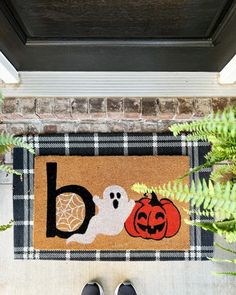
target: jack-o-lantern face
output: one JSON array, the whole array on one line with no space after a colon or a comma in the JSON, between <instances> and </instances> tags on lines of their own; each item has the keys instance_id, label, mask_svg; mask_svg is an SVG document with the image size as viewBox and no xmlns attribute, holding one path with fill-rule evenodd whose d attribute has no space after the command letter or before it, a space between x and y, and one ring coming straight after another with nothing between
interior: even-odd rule
<instances>
[{"instance_id":1,"label":"jack-o-lantern face","mask_svg":"<svg viewBox=\"0 0 236 295\"><path fill-rule=\"evenodd\" d=\"M152 193L152 199L145 197L136 202L136 204L133 210L128 218L125 223L126 230L131 236L136 237L141 237L145 239L149 239L160 240L166 237L170 237L176 234L179 230L181 217L179 211L171 201L167 199L162 199L159 201L154 193Z\"/></svg>"},{"instance_id":2,"label":"jack-o-lantern face","mask_svg":"<svg viewBox=\"0 0 236 295\"><path fill-rule=\"evenodd\" d=\"M144 238L151 239L149 238L156 239L162 239L165 234L166 228L166 222L165 211L159 206L155 206L154 208L151 204L147 204L147 205L142 207L137 211L137 215L135 219L134 224L135 227L137 232Z\"/></svg>"}]
</instances>

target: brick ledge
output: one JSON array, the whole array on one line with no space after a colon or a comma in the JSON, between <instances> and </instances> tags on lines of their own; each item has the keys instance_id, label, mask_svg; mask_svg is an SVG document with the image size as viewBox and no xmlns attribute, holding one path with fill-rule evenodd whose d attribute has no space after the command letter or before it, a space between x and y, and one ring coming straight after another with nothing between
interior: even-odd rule
<instances>
[{"instance_id":1,"label":"brick ledge","mask_svg":"<svg viewBox=\"0 0 236 295\"><path fill-rule=\"evenodd\" d=\"M70 98L19 98L11 97L6 99L0 110L0 132L5 131L16 135L23 134L30 134L60 132L131 132L166 132L171 124L178 122L198 119L214 111L225 108L227 106L232 105L236 106L236 98L223 98L219 97L213 98L162 98L158 97L146 98L105 98L101 97L93 98L82 97Z\"/></svg>"}]
</instances>

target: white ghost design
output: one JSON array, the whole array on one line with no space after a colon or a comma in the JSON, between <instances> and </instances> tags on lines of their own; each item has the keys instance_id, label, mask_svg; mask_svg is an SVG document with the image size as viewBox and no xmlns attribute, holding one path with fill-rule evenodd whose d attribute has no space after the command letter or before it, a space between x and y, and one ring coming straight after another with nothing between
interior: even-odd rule
<instances>
[{"instance_id":1,"label":"white ghost design","mask_svg":"<svg viewBox=\"0 0 236 295\"><path fill-rule=\"evenodd\" d=\"M134 200L129 200L126 191L121 187L117 185L108 186L104 191L102 200L98 196L94 196L93 200L98 208L98 213L91 219L87 229L84 234L75 234L67 239L67 243L74 242L85 244L89 244L93 242L98 234L101 234L111 236L117 235L124 229L124 224L126 220L130 214L135 204Z\"/></svg>"}]
</instances>

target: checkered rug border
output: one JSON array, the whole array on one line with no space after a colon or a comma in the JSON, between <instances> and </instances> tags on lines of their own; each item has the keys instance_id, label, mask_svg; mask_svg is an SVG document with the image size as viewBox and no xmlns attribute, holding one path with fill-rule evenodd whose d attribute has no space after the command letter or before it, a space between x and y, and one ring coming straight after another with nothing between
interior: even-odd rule
<instances>
[{"instance_id":1,"label":"checkered rug border","mask_svg":"<svg viewBox=\"0 0 236 295\"><path fill-rule=\"evenodd\" d=\"M101 251L47 250L35 250L32 245L33 241L33 217L34 191L34 156L25 150L18 148L14 148L14 169L23 173L22 178L14 175L13 182L14 220L14 249L15 259L65 260L117 261L138 261L173 260L205 260L213 255L213 234L196 227L190 226L190 250L186 251L151 251L147 250L139 251L135 250L117 251ZM23 138L27 143L31 143L35 149L37 155L84 155L88 156L105 155L186 155L190 156L191 169L204 162L204 157L210 148L208 142L186 142L185 135L175 137L170 134L146 133L80 133L78 134L56 134L46 135L24 136ZM209 177L210 169L204 169L192 176L194 180ZM190 217L194 221L205 221L209 219L200 219L194 214Z\"/></svg>"}]
</instances>

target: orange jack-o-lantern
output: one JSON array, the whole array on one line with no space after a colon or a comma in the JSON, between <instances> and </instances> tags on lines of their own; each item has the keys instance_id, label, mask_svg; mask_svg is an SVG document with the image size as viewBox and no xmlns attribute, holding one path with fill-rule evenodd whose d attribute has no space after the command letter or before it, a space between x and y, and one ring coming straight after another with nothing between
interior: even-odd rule
<instances>
[{"instance_id":1,"label":"orange jack-o-lantern","mask_svg":"<svg viewBox=\"0 0 236 295\"><path fill-rule=\"evenodd\" d=\"M152 198L145 197L136 202L136 204L127 220L126 219L125 226L126 230L131 236L136 237L140 237L145 239L149 239L160 240L166 237L168 238L174 236L179 230L181 223L181 217L179 212L173 202L168 199L161 199L160 202L154 192L152 194Z\"/></svg>"}]
</instances>

